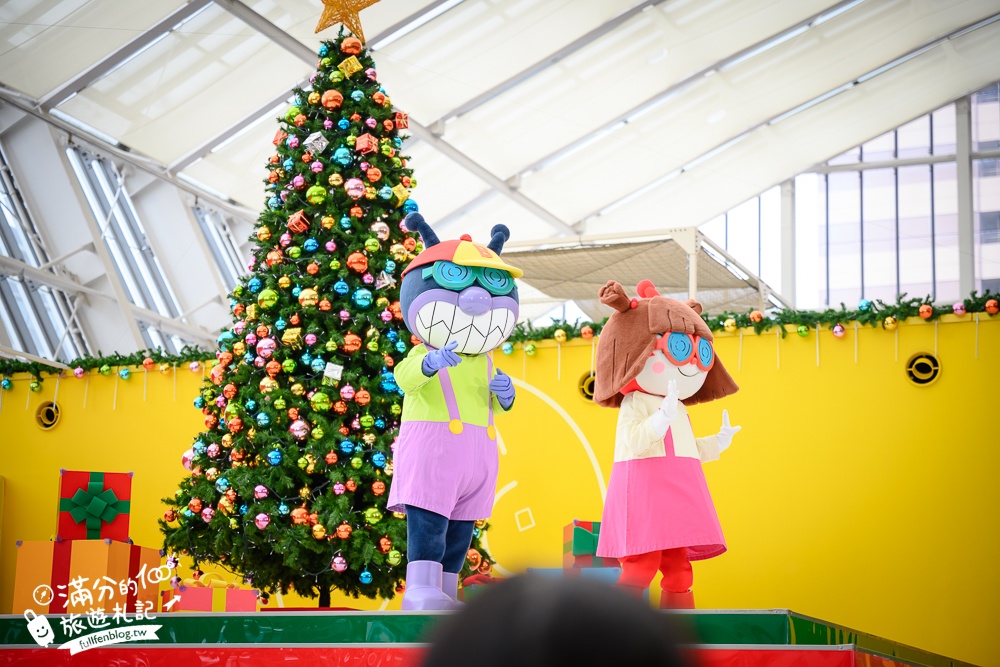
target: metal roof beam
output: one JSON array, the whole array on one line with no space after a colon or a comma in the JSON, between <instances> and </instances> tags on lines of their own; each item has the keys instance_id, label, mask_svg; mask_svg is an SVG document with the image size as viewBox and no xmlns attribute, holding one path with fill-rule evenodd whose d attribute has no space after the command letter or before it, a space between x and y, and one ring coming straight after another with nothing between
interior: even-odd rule
<instances>
[{"instance_id":1,"label":"metal roof beam","mask_svg":"<svg viewBox=\"0 0 1000 667\"><path fill-rule=\"evenodd\" d=\"M468 113L487 103L496 97L524 82L595 41L640 13L665 1L666 0L643 0L539 61L471 99L440 117L435 123L443 123Z\"/></svg>"},{"instance_id":2,"label":"metal roof beam","mask_svg":"<svg viewBox=\"0 0 1000 667\"><path fill-rule=\"evenodd\" d=\"M211 4L212 0L191 0L126 44L58 88L41 97L38 102L41 109L47 112L90 85L105 76L176 28Z\"/></svg>"},{"instance_id":3,"label":"metal roof beam","mask_svg":"<svg viewBox=\"0 0 1000 667\"><path fill-rule=\"evenodd\" d=\"M207 192L178 178L169 172L166 166L157 161L129 149L118 146L84 131L42 110L36 101L27 96L0 85L0 100L32 115L73 137L77 137L92 145L105 155L130 164L195 196L201 198L238 217L250 221L256 220L256 213L230 199L223 199Z\"/></svg>"},{"instance_id":4,"label":"metal roof beam","mask_svg":"<svg viewBox=\"0 0 1000 667\"><path fill-rule=\"evenodd\" d=\"M295 56L309 64L315 66L318 56L313 50L254 10L239 0L213 0L216 5L225 10Z\"/></svg>"},{"instance_id":5,"label":"metal roof beam","mask_svg":"<svg viewBox=\"0 0 1000 667\"><path fill-rule=\"evenodd\" d=\"M1000 20L1000 13L996 13L988 17L941 35L866 73L792 108L762 120L733 137L721 143L682 166L646 184L592 212L581 217L573 226L575 231L582 230L588 220L595 218L626 201L634 198L690 170L748 137L759 129L774 125L801 112L826 101L854 87L884 74L918 56L952 39L987 26Z\"/></svg>"},{"instance_id":6,"label":"metal roof beam","mask_svg":"<svg viewBox=\"0 0 1000 667\"><path fill-rule=\"evenodd\" d=\"M121 302L115 296L87 286L59 275L42 270L10 257L0 256L0 275L5 275L47 286L68 294L74 294L80 296L91 296ZM185 337L190 340L210 343L215 343L215 335L206 329L185 323L138 306L126 301L122 305L126 316L149 323L163 331ZM140 338L139 345L145 345Z\"/></svg>"}]
</instances>

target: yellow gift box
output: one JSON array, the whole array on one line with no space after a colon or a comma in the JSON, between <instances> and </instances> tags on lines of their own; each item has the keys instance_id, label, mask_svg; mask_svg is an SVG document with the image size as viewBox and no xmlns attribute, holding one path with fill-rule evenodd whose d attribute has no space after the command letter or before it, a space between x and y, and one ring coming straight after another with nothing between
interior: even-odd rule
<instances>
[{"instance_id":1,"label":"yellow gift box","mask_svg":"<svg viewBox=\"0 0 1000 667\"><path fill-rule=\"evenodd\" d=\"M155 611L159 582L169 578L169 571L161 564L160 550L106 539L102 540L18 541L12 613L21 614L29 608L39 615L63 613L83 614L93 609L101 609L110 616L117 608L128 613Z\"/></svg>"}]
</instances>

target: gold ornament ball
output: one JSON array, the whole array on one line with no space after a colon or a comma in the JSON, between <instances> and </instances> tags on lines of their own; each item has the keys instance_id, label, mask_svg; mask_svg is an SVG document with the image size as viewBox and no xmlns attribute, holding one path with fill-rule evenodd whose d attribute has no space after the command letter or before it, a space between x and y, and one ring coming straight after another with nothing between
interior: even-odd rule
<instances>
[{"instance_id":1,"label":"gold ornament ball","mask_svg":"<svg viewBox=\"0 0 1000 667\"><path fill-rule=\"evenodd\" d=\"M299 492L299 496L304 499L308 498L310 496L311 492L310 488L307 486L305 486L301 488Z\"/></svg>"},{"instance_id":2,"label":"gold ornament ball","mask_svg":"<svg viewBox=\"0 0 1000 667\"><path fill-rule=\"evenodd\" d=\"M735 332L737 329L737 324L735 318L727 318L724 322L723 326L726 332Z\"/></svg>"},{"instance_id":3,"label":"gold ornament ball","mask_svg":"<svg viewBox=\"0 0 1000 667\"><path fill-rule=\"evenodd\" d=\"M897 319L892 316L887 316L883 321L883 325L886 330L892 330L896 328L897 324Z\"/></svg>"},{"instance_id":4,"label":"gold ornament ball","mask_svg":"<svg viewBox=\"0 0 1000 667\"><path fill-rule=\"evenodd\" d=\"M322 524L317 524L312 527L312 534L315 539L320 540L325 539L327 532L325 528Z\"/></svg>"},{"instance_id":5,"label":"gold ornament ball","mask_svg":"<svg viewBox=\"0 0 1000 667\"><path fill-rule=\"evenodd\" d=\"M559 343L563 343L567 341L567 335L566 331L560 328L554 331L554 337L555 341Z\"/></svg>"}]
</instances>

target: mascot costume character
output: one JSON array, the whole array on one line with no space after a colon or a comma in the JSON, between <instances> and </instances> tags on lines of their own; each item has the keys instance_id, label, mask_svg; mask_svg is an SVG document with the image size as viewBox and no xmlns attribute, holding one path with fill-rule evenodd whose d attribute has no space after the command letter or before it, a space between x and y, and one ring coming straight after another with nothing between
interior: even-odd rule
<instances>
[{"instance_id":1,"label":"mascot costume character","mask_svg":"<svg viewBox=\"0 0 1000 667\"><path fill-rule=\"evenodd\" d=\"M731 427L725 409L719 434L701 438L694 437L686 406L721 398L737 391L738 387L714 353L712 332L700 316L702 306L694 300L683 302L659 295L650 281L642 280L637 287L639 299L630 299L620 284L610 280L599 292L600 300L615 310L601 333L596 355L595 402L604 407L619 407L614 458L596 555L620 559L622 570L618 583L638 594L650 584L658 570L662 573L661 607L694 608L691 561L714 557L726 551L725 539L700 465L718 458L740 427Z\"/></svg>"},{"instance_id":2,"label":"mascot costume character","mask_svg":"<svg viewBox=\"0 0 1000 667\"><path fill-rule=\"evenodd\" d=\"M407 513L407 565L403 610L449 609L456 606L458 576L470 547L475 521L491 515L498 473L498 453L493 412L510 410L516 394L510 377L493 367L491 352L511 335L518 317L518 297L514 279L524 274L499 257L509 232L506 226L496 225L486 246L475 244L467 234L458 240L440 241L420 215L412 212L405 220L406 228L419 232L425 247L403 272L400 299L405 326L420 342L393 371L398 385L405 392L401 425L394 455L395 473L389 494L389 510Z\"/></svg>"}]
</instances>

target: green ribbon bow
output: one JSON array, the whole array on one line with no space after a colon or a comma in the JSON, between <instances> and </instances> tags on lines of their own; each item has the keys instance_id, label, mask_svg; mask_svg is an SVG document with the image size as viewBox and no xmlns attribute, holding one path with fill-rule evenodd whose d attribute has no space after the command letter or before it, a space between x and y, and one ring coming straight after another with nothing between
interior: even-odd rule
<instances>
[{"instance_id":1,"label":"green ribbon bow","mask_svg":"<svg viewBox=\"0 0 1000 667\"><path fill-rule=\"evenodd\" d=\"M595 555L600 531L599 524L595 524L593 532L579 526L574 526L573 531L571 552L574 557L585 555Z\"/></svg>"},{"instance_id":2,"label":"green ribbon bow","mask_svg":"<svg viewBox=\"0 0 1000 667\"><path fill-rule=\"evenodd\" d=\"M76 523L86 523L87 539L99 539L102 526L105 522L110 524L118 515L130 513L130 500L119 500L112 489L104 489L104 474L94 472L91 476L86 488L79 488L71 498L60 498L60 511L68 512Z\"/></svg>"}]
</instances>

